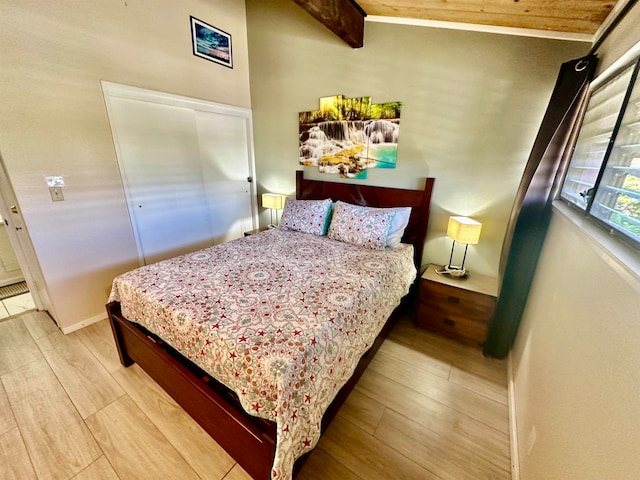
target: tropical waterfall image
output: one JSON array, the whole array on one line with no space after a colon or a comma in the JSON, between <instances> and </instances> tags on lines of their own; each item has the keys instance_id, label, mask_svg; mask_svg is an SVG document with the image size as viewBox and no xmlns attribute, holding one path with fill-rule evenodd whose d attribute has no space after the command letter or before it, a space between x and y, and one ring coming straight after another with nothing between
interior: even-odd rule
<instances>
[{"instance_id":1,"label":"tropical waterfall image","mask_svg":"<svg viewBox=\"0 0 640 480\"><path fill-rule=\"evenodd\" d=\"M390 102L382 104L371 104L371 97L347 98L338 96L320 98L320 110L299 113L299 164L318 166L321 172L339 174L343 177L358 178L366 178L367 168L395 168L396 162L401 102Z\"/></svg>"}]
</instances>

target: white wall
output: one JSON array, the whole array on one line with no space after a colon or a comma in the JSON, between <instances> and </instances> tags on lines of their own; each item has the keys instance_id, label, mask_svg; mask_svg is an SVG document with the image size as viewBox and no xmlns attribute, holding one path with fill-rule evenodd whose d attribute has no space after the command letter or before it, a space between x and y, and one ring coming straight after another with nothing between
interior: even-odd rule
<instances>
[{"instance_id":1,"label":"white wall","mask_svg":"<svg viewBox=\"0 0 640 480\"><path fill-rule=\"evenodd\" d=\"M104 315L104 305L112 277L137 265L137 253L126 205L100 84L104 80L250 108L245 11L244 3L236 0L190 0L177 2L168 0L66 1L25 0L18 2L3 2L0 24L0 153L5 163L43 272L56 319L61 327L67 328ZM194 56L191 49L190 14L232 34L234 67L230 69ZM43 175L65 175L64 202L52 203Z\"/></svg>"},{"instance_id":2,"label":"white wall","mask_svg":"<svg viewBox=\"0 0 640 480\"><path fill-rule=\"evenodd\" d=\"M260 190L287 194L294 191L294 171L298 168L298 112L319 109L319 97L342 94L348 97L371 96L373 102L402 101L402 108L396 170L371 170L363 183L416 189L419 177L436 176L430 229L424 261L443 263L448 261L451 243L445 236L448 218L451 214L468 215L484 223L480 245L470 246L466 266L472 271L497 275L501 245L517 187L562 62L582 56L588 50L589 44L562 41L369 22L365 23L365 47L353 50L293 2L285 0L247 0L247 12L257 175ZM317 168L305 167L305 175L339 181L339 177L319 174ZM269 222L264 214L262 224Z\"/></svg>"},{"instance_id":3,"label":"white wall","mask_svg":"<svg viewBox=\"0 0 640 480\"><path fill-rule=\"evenodd\" d=\"M637 479L640 471L640 407L640 307L640 277L628 273L591 241L577 225L555 210L512 354L513 361L518 452L521 480L554 479ZM630 15L604 44L599 53L601 60L600 70L611 64L640 38L637 26L640 19L640 6L636 6ZM534 428L536 440L531 444Z\"/></svg>"}]
</instances>

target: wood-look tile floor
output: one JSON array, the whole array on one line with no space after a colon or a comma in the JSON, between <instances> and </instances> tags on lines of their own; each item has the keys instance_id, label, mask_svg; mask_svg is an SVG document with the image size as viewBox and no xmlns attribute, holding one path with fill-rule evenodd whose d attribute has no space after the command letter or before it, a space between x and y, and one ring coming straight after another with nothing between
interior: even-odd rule
<instances>
[{"instance_id":1,"label":"wood-look tile floor","mask_svg":"<svg viewBox=\"0 0 640 480\"><path fill-rule=\"evenodd\" d=\"M30 293L22 294L0 300L0 320L12 316L17 315L36 308L32 297Z\"/></svg>"},{"instance_id":2,"label":"wood-look tile floor","mask_svg":"<svg viewBox=\"0 0 640 480\"><path fill-rule=\"evenodd\" d=\"M250 477L169 397L138 366L121 367L107 320L64 336L44 312L30 312L0 322L0 479L59 479L90 480L171 479L242 480ZM479 351L419 330L406 318L399 321L297 477L304 480L317 479L509 479L510 473L506 362L483 358Z\"/></svg>"}]
</instances>

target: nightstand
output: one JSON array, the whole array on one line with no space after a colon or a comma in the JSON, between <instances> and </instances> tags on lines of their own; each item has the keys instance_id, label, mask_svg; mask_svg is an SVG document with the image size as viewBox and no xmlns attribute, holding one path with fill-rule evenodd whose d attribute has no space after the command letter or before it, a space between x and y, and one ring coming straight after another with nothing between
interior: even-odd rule
<instances>
[{"instance_id":1,"label":"nightstand","mask_svg":"<svg viewBox=\"0 0 640 480\"><path fill-rule=\"evenodd\" d=\"M487 332L487 325L493 313L497 297L497 278L473 273L467 277L457 278L435 273L442 267L434 265L430 265L421 277L417 320L417 324L426 329L468 345L479 347L485 340Z\"/></svg>"},{"instance_id":2,"label":"nightstand","mask_svg":"<svg viewBox=\"0 0 640 480\"><path fill-rule=\"evenodd\" d=\"M269 229L268 227L260 227L260 228L252 230L246 231L244 233L244 237L252 235L265 231Z\"/></svg>"}]
</instances>

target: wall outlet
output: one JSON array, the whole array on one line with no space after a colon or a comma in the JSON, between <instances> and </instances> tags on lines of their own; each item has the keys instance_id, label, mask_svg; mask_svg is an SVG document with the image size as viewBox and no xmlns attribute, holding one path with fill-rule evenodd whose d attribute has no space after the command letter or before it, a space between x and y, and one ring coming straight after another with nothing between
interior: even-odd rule
<instances>
[{"instance_id":1,"label":"wall outlet","mask_svg":"<svg viewBox=\"0 0 640 480\"><path fill-rule=\"evenodd\" d=\"M530 455L536 441L537 436L536 433L536 429L533 425L528 436L527 441L527 453L528 457Z\"/></svg>"}]
</instances>

